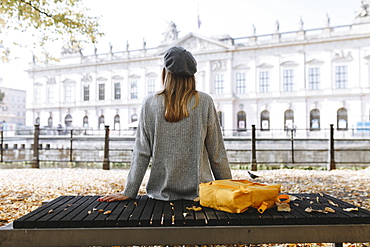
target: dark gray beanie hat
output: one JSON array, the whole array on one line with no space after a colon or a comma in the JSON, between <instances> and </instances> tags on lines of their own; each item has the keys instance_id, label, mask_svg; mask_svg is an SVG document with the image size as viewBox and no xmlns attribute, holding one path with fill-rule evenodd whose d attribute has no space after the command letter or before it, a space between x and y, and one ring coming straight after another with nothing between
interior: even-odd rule
<instances>
[{"instance_id":1,"label":"dark gray beanie hat","mask_svg":"<svg viewBox=\"0 0 370 247\"><path fill-rule=\"evenodd\" d=\"M184 48L180 46L176 46L167 50L164 56L164 67L171 73L177 75L189 76L194 75L197 71L197 63L195 59L191 53Z\"/></svg>"}]
</instances>

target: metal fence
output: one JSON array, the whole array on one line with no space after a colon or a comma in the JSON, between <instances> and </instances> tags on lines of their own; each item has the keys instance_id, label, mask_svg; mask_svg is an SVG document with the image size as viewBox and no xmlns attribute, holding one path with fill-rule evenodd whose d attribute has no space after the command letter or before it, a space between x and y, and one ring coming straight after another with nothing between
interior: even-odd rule
<instances>
[{"instance_id":1,"label":"metal fence","mask_svg":"<svg viewBox=\"0 0 370 247\"><path fill-rule=\"evenodd\" d=\"M315 131L304 129L291 129L267 130L257 129L253 124L249 130L223 130L225 134L224 140L230 164L237 167L247 167L252 170L256 170L258 166L322 166L328 169L334 169L339 165L349 165L365 166L370 165L370 131L366 130L362 131L357 129L338 130L331 125L326 129ZM38 124L31 129L22 130L27 132L18 131L12 135L1 130L0 149L0 158L2 163L17 162L23 162L30 163L32 168L39 168L41 164L48 162L58 163L97 163L104 169L110 169L112 164L124 164L129 165L135 140L135 130L110 130L109 126L105 126L105 130L79 129L56 129L44 128L40 129Z\"/></svg>"}]
</instances>

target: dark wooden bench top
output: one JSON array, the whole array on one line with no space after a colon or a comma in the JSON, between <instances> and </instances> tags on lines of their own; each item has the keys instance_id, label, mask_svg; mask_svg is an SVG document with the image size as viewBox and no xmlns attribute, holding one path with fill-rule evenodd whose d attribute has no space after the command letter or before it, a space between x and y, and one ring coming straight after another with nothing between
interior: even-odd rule
<instances>
[{"instance_id":1,"label":"dark wooden bench top","mask_svg":"<svg viewBox=\"0 0 370 247\"><path fill-rule=\"evenodd\" d=\"M294 194L299 199L289 203L292 209L291 212L278 212L276 208L267 209L263 214L258 213L253 207L246 212L239 214L228 213L204 207L199 211L195 211L191 209L193 206L198 207L199 203L184 200L167 202L151 199L146 196L138 196L135 200L116 202L97 202L98 196L62 196L52 201L32 212L14 221L13 225L14 229L29 228L54 228L129 227L190 226L224 226L229 225L233 226L252 225L295 225L330 224L370 224L370 212L362 208L358 208L358 211L347 212L342 209L357 207L328 195L311 194ZM318 210L324 210L326 206L334 209L335 213L306 212L305 209L309 207ZM329 204L329 199L333 202Z\"/></svg>"},{"instance_id":2,"label":"dark wooden bench top","mask_svg":"<svg viewBox=\"0 0 370 247\"><path fill-rule=\"evenodd\" d=\"M370 212L360 207L357 211L347 212L342 209L357 207L328 195L310 194L294 194L299 200L290 202L292 212L279 212L274 208L268 209L261 215L253 208L241 214L231 214L204 207L199 211L188 209L199 204L192 201L185 200L168 202L153 200L145 196L139 196L134 200L118 202L97 202L98 196L61 196L16 220L11 224L0 228L0 247L41 246L96 246L116 245L121 246L144 245L188 245L235 244L282 243L361 243L370 242ZM326 206L334 209L336 213L305 212L308 207L318 210L323 210Z\"/></svg>"}]
</instances>

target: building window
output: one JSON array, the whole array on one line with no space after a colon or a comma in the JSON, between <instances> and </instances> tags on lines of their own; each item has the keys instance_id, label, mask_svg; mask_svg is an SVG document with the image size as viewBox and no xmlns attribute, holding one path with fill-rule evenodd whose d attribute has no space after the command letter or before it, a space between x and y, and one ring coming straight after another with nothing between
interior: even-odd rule
<instances>
[{"instance_id":1,"label":"building window","mask_svg":"<svg viewBox=\"0 0 370 247\"><path fill-rule=\"evenodd\" d=\"M155 92L156 86L155 88L156 84L156 80L154 79L148 79L147 83L148 89L148 94L154 94Z\"/></svg>"},{"instance_id":2,"label":"building window","mask_svg":"<svg viewBox=\"0 0 370 247\"><path fill-rule=\"evenodd\" d=\"M318 109L314 109L310 111L310 129L311 131L320 130L320 111Z\"/></svg>"},{"instance_id":3,"label":"building window","mask_svg":"<svg viewBox=\"0 0 370 247\"><path fill-rule=\"evenodd\" d=\"M216 74L214 80L215 78L214 85L215 94L223 94L224 88L224 83L223 74Z\"/></svg>"},{"instance_id":4,"label":"building window","mask_svg":"<svg viewBox=\"0 0 370 247\"><path fill-rule=\"evenodd\" d=\"M99 84L99 100L105 100L105 84Z\"/></svg>"},{"instance_id":5,"label":"building window","mask_svg":"<svg viewBox=\"0 0 370 247\"><path fill-rule=\"evenodd\" d=\"M283 70L283 91L287 92L289 91L293 91L294 79L294 71L290 69L291 70Z\"/></svg>"},{"instance_id":6,"label":"building window","mask_svg":"<svg viewBox=\"0 0 370 247\"><path fill-rule=\"evenodd\" d=\"M243 111L239 111L237 114L237 129L240 130L246 130L246 113Z\"/></svg>"},{"instance_id":7,"label":"building window","mask_svg":"<svg viewBox=\"0 0 370 247\"><path fill-rule=\"evenodd\" d=\"M121 99L121 84L120 82L116 82L115 84L114 82L114 99L117 100Z\"/></svg>"},{"instance_id":8,"label":"building window","mask_svg":"<svg viewBox=\"0 0 370 247\"><path fill-rule=\"evenodd\" d=\"M245 94L246 92L246 73L237 73L236 76L236 93L239 94Z\"/></svg>"},{"instance_id":9,"label":"building window","mask_svg":"<svg viewBox=\"0 0 370 247\"><path fill-rule=\"evenodd\" d=\"M85 101L89 101L89 85L84 85L83 88L83 100Z\"/></svg>"},{"instance_id":10,"label":"building window","mask_svg":"<svg viewBox=\"0 0 370 247\"><path fill-rule=\"evenodd\" d=\"M319 89L320 81L320 68L309 68L308 73L308 82L309 90L317 90Z\"/></svg>"},{"instance_id":11,"label":"building window","mask_svg":"<svg viewBox=\"0 0 370 247\"><path fill-rule=\"evenodd\" d=\"M89 127L88 118L88 116L84 116L83 121L83 127Z\"/></svg>"},{"instance_id":12,"label":"building window","mask_svg":"<svg viewBox=\"0 0 370 247\"><path fill-rule=\"evenodd\" d=\"M348 130L348 123L347 110L344 108L339 108L337 112L337 129L340 130Z\"/></svg>"},{"instance_id":13,"label":"building window","mask_svg":"<svg viewBox=\"0 0 370 247\"><path fill-rule=\"evenodd\" d=\"M65 117L65 125L68 129L68 127L71 128L72 126L72 124L73 120L71 115L69 114L68 113Z\"/></svg>"},{"instance_id":14,"label":"building window","mask_svg":"<svg viewBox=\"0 0 370 247\"><path fill-rule=\"evenodd\" d=\"M132 114L131 117L131 122L133 122L138 121L138 117L137 114Z\"/></svg>"},{"instance_id":15,"label":"building window","mask_svg":"<svg viewBox=\"0 0 370 247\"><path fill-rule=\"evenodd\" d=\"M72 85L66 85L65 88L65 102L72 102Z\"/></svg>"},{"instance_id":16,"label":"building window","mask_svg":"<svg viewBox=\"0 0 370 247\"><path fill-rule=\"evenodd\" d=\"M99 118L99 129L104 129L105 122L105 118L104 115L101 115Z\"/></svg>"},{"instance_id":17,"label":"building window","mask_svg":"<svg viewBox=\"0 0 370 247\"><path fill-rule=\"evenodd\" d=\"M287 130L293 129L294 125L294 112L291 110L289 109L285 111L284 116L284 129Z\"/></svg>"},{"instance_id":18,"label":"building window","mask_svg":"<svg viewBox=\"0 0 370 247\"><path fill-rule=\"evenodd\" d=\"M41 102L41 88L38 86L36 86L34 92L35 97L34 100L35 104L40 104Z\"/></svg>"},{"instance_id":19,"label":"building window","mask_svg":"<svg viewBox=\"0 0 370 247\"><path fill-rule=\"evenodd\" d=\"M347 84L347 66L336 66L335 69L335 88L338 89L342 89L346 88Z\"/></svg>"},{"instance_id":20,"label":"building window","mask_svg":"<svg viewBox=\"0 0 370 247\"><path fill-rule=\"evenodd\" d=\"M259 73L259 88L261 93L264 93L269 91L269 71L262 71L260 72Z\"/></svg>"},{"instance_id":21,"label":"building window","mask_svg":"<svg viewBox=\"0 0 370 247\"><path fill-rule=\"evenodd\" d=\"M47 102L50 103L54 103L54 86L48 86L47 98Z\"/></svg>"},{"instance_id":22,"label":"building window","mask_svg":"<svg viewBox=\"0 0 370 247\"><path fill-rule=\"evenodd\" d=\"M133 99L137 99L138 97L138 88L137 81L131 81L130 84L130 98Z\"/></svg>"},{"instance_id":23,"label":"building window","mask_svg":"<svg viewBox=\"0 0 370 247\"><path fill-rule=\"evenodd\" d=\"M261 112L261 131L269 131L270 129L270 120L269 111L265 110Z\"/></svg>"},{"instance_id":24,"label":"building window","mask_svg":"<svg viewBox=\"0 0 370 247\"><path fill-rule=\"evenodd\" d=\"M115 115L114 120L114 130L119 130L120 128L120 117L117 113L117 115Z\"/></svg>"}]
</instances>

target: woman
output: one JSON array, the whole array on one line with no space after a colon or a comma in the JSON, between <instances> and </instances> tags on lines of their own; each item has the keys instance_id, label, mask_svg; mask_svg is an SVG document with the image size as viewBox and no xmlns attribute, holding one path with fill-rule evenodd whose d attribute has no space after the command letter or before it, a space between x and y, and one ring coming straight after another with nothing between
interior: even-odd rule
<instances>
[{"instance_id":1,"label":"woman","mask_svg":"<svg viewBox=\"0 0 370 247\"><path fill-rule=\"evenodd\" d=\"M148 196L155 199L168 201L181 199L192 200L198 197L198 187L200 183L207 182L217 179L231 179L231 174L217 115L213 101L210 96L196 90L195 76L197 63L192 54L182 47L172 47L164 55L164 67L162 73L163 90L145 99L142 106L131 165L124 192L103 196L97 200L102 201L109 201L126 200L136 197L146 171L151 159L151 170L146 189Z\"/></svg>"}]
</instances>

